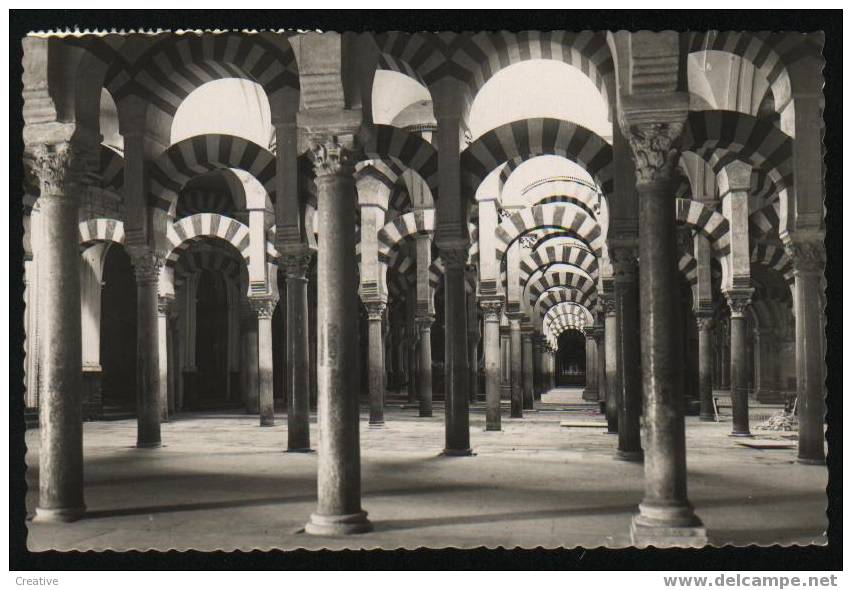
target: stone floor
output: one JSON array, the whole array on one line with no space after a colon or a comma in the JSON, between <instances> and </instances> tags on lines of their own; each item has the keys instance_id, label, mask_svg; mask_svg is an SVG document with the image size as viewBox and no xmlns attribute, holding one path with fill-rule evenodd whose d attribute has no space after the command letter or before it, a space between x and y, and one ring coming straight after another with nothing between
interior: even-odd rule
<instances>
[{"instance_id":1,"label":"stone floor","mask_svg":"<svg viewBox=\"0 0 852 590\"><path fill-rule=\"evenodd\" d=\"M70 525L29 524L29 549L199 549L340 548L493 547L628 546L630 517L642 495L642 465L612 460L617 438L598 427L561 427L560 421L601 421L588 404L579 403L577 390L559 390L546 395L536 411L517 421L504 417L502 432L484 432L484 409L479 404L471 411L471 437L476 456L457 458L438 456L443 444L443 411L439 406L433 419L416 418L416 410L394 406L387 408L385 429L369 429L363 414L361 436L364 506L376 528L371 534L342 538L316 538L301 531L315 504L316 454L284 454L286 418L273 428L260 428L255 417L229 413L181 415L163 427L164 448L143 451L135 448L135 420L85 423L85 468L87 517ZM824 543L827 473L825 467L798 465L791 433L759 433L757 440L788 441L792 448L763 450L743 447L727 435L730 423L706 423L687 418L689 496L715 545ZM28 486L27 509L32 515L37 498L38 431L27 431Z\"/></svg>"}]
</instances>

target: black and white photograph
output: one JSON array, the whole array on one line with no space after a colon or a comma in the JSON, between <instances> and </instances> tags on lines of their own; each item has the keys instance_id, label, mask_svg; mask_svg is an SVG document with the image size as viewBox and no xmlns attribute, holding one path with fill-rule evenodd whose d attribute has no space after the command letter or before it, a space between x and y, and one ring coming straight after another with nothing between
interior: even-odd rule
<instances>
[{"instance_id":1,"label":"black and white photograph","mask_svg":"<svg viewBox=\"0 0 852 590\"><path fill-rule=\"evenodd\" d=\"M305 26L243 28L174 26L148 30L35 27L10 43L20 52L20 79L11 79L12 158L23 174L10 183L12 238L10 323L22 327L11 347L11 421L20 423L22 470L10 470L10 489L21 501L26 553L166 551L424 550L530 550L827 547L830 521L827 455L842 454L839 431L827 438L827 416L840 410L840 367L827 364L828 351L841 349L838 302L828 302L827 258L841 256L826 245L827 219L839 216L839 183L826 187L826 43L841 43L824 30L743 30L733 17L728 28L671 27L574 29L567 12L550 27L447 30Z\"/></svg>"}]
</instances>

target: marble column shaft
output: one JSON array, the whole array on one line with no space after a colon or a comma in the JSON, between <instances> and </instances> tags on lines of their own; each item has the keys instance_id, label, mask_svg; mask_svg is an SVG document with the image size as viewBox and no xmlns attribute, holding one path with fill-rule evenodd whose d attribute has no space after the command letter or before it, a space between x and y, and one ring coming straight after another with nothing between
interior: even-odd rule
<instances>
[{"instance_id":1,"label":"marble column shaft","mask_svg":"<svg viewBox=\"0 0 852 590\"><path fill-rule=\"evenodd\" d=\"M288 255L284 257L286 284L287 323L286 336L286 357L287 361L286 374L290 384L287 390L287 451L298 452L310 450L310 357L308 299L307 292L308 280L306 275L310 260L310 253L304 252L300 255Z\"/></svg>"},{"instance_id":2,"label":"marble column shaft","mask_svg":"<svg viewBox=\"0 0 852 590\"><path fill-rule=\"evenodd\" d=\"M730 352L731 395L732 415L732 436L751 436L749 425L748 372L746 353L746 344L747 322L745 315L747 307L750 303L750 294L742 295L728 293L728 300L731 311L730 328L731 347Z\"/></svg>"},{"instance_id":3,"label":"marble column shaft","mask_svg":"<svg viewBox=\"0 0 852 590\"><path fill-rule=\"evenodd\" d=\"M664 545L672 543L674 538L687 544L701 544L707 537L687 498L687 478L683 391L678 388L683 364L682 348L678 344L681 326L678 313L672 313L679 305L675 208L672 172L679 156L673 142L681 135L683 123L661 124L642 124L631 130L630 140L637 162L637 189L639 201L639 245L640 323L643 387L645 445L644 462L644 496L632 524L633 541L643 543L650 539Z\"/></svg>"},{"instance_id":4,"label":"marble column shaft","mask_svg":"<svg viewBox=\"0 0 852 590\"><path fill-rule=\"evenodd\" d=\"M614 434L618 432L619 391L620 387L617 363L617 322L614 297L610 296L604 302L604 354L606 389L606 400L605 411L609 433Z\"/></svg>"},{"instance_id":5,"label":"marble column shaft","mask_svg":"<svg viewBox=\"0 0 852 590\"><path fill-rule=\"evenodd\" d=\"M616 313L616 362L619 374L617 383L618 423L619 440L616 458L635 461L642 460L643 452L641 444L640 421L642 410L642 378L640 353L638 264L637 251L631 247L611 248L615 273L614 278L614 289Z\"/></svg>"},{"instance_id":6,"label":"marble column shaft","mask_svg":"<svg viewBox=\"0 0 852 590\"><path fill-rule=\"evenodd\" d=\"M432 366L431 335L431 326L435 319L430 316L417 318L417 325L419 329L419 336L418 348L419 356L417 380L419 404L419 417L430 417L433 413L433 389Z\"/></svg>"},{"instance_id":7,"label":"marble column shaft","mask_svg":"<svg viewBox=\"0 0 852 590\"><path fill-rule=\"evenodd\" d=\"M699 381L700 419L704 421L715 421L715 414L713 406L712 375L713 352L712 348L713 336L713 317L699 315L696 319L698 331Z\"/></svg>"},{"instance_id":8,"label":"marble column shaft","mask_svg":"<svg viewBox=\"0 0 852 590\"><path fill-rule=\"evenodd\" d=\"M258 355L258 326L256 313L248 306L243 315L243 343L244 351L243 355L244 361L243 367L245 388L244 397L247 414L259 414Z\"/></svg>"},{"instance_id":9,"label":"marble column shaft","mask_svg":"<svg viewBox=\"0 0 852 590\"><path fill-rule=\"evenodd\" d=\"M370 301L366 303L368 314L369 333L368 352L368 372L370 412L369 419L369 425L373 427L381 427L384 423L384 399L385 395L384 386L383 341L382 323L386 306L385 302L379 301Z\"/></svg>"},{"instance_id":10,"label":"marble column shaft","mask_svg":"<svg viewBox=\"0 0 852 590\"><path fill-rule=\"evenodd\" d=\"M158 320L159 392L160 418L161 422L167 422L169 419L169 368L169 311L173 300L172 298L160 297L158 303Z\"/></svg>"},{"instance_id":11,"label":"marble column shaft","mask_svg":"<svg viewBox=\"0 0 852 590\"><path fill-rule=\"evenodd\" d=\"M83 441L81 389L82 345L80 304L79 241L78 218L79 196L71 175L75 157L70 146L65 145L54 148L41 147L36 151L34 171L42 184L39 200L41 227L41 250L38 255L39 374L39 493L35 519L39 522L69 522L79 519L85 512L83 489Z\"/></svg>"},{"instance_id":12,"label":"marble column shaft","mask_svg":"<svg viewBox=\"0 0 852 590\"><path fill-rule=\"evenodd\" d=\"M500 350L500 316L502 308L502 301L498 299L491 300L481 300L480 305L483 311L484 320L483 324L483 343L486 397L486 423L485 430L490 431L501 431L501 412L500 401L501 397Z\"/></svg>"},{"instance_id":13,"label":"marble column shaft","mask_svg":"<svg viewBox=\"0 0 852 590\"><path fill-rule=\"evenodd\" d=\"M786 246L788 254L793 261L795 277L795 340L797 386L797 406L799 421L798 461L807 464L825 464L825 333L823 324L824 306L823 296L824 292L823 282L826 252L822 241L791 241Z\"/></svg>"},{"instance_id":14,"label":"marble column shaft","mask_svg":"<svg viewBox=\"0 0 852 590\"><path fill-rule=\"evenodd\" d=\"M164 260L146 247L132 253L131 259L134 267L137 290L137 335L136 368L137 448L152 448L161 446L161 421L158 320L158 277Z\"/></svg>"},{"instance_id":15,"label":"marble column shaft","mask_svg":"<svg viewBox=\"0 0 852 590\"><path fill-rule=\"evenodd\" d=\"M522 361L523 373L523 409L534 409L534 367L533 334L531 330L524 330L522 333L522 343L523 357Z\"/></svg>"},{"instance_id":16,"label":"marble column shaft","mask_svg":"<svg viewBox=\"0 0 852 590\"><path fill-rule=\"evenodd\" d=\"M518 315L509 316L510 336L509 357L510 355L511 397L510 416L513 418L523 418L523 386L522 379L523 375L522 368L522 348L521 321Z\"/></svg>"},{"instance_id":17,"label":"marble column shaft","mask_svg":"<svg viewBox=\"0 0 852 590\"><path fill-rule=\"evenodd\" d=\"M446 392L445 413L445 446L444 453L448 455L472 455L470 444L469 421L469 396L468 392L469 378L467 334L466 274L467 248L459 248L441 249L441 255L445 265L445 361L445 388Z\"/></svg>"},{"instance_id":18,"label":"marble column shaft","mask_svg":"<svg viewBox=\"0 0 852 590\"><path fill-rule=\"evenodd\" d=\"M250 301L257 316L258 385L258 401L260 426L274 426L275 422L274 413L273 356L272 351L272 318L277 300L270 298L250 299Z\"/></svg>"},{"instance_id":19,"label":"marble column shaft","mask_svg":"<svg viewBox=\"0 0 852 590\"><path fill-rule=\"evenodd\" d=\"M334 137L314 147L318 207L317 316L318 346L318 423L319 429L317 486L318 504L305 529L309 534L344 534L365 532L373 528L361 506L361 473L358 387L353 387L351 381L358 362L356 343L358 328L355 244L355 204L352 153Z\"/></svg>"}]
</instances>

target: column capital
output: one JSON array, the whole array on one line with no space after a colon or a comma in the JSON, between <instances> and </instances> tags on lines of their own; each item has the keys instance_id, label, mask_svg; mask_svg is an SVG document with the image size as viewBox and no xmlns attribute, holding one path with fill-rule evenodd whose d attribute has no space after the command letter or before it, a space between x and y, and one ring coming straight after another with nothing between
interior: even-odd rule
<instances>
[{"instance_id":1,"label":"column capital","mask_svg":"<svg viewBox=\"0 0 852 590\"><path fill-rule=\"evenodd\" d=\"M806 274L818 275L824 273L826 262L826 253L825 244L821 234L802 236L795 233L787 233L782 238L785 251L792 263L795 276Z\"/></svg>"},{"instance_id":2,"label":"column capital","mask_svg":"<svg viewBox=\"0 0 852 590\"><path fill-rule=\"evenodd\" d=\"M503 302L501 298L490 298L484 299L485 298L479 300L479 305L483 312L485 321L499 322L503 306Z\"/></svg>"},{"instance_id":3,"label":"column capital","mask_svg":"<svg viewBox=\"0 0 852 590\"><path fill-rule=\"evenodd\" d=\"M629 125L627 138L633 152L636 171L637 187L662 182L668 182L677 163L680 153L677 141L682 133L684 125L684 119L659 122L642 121Z\"/></svg>"},{"instance_id":4,"label":"column capital","mask_svg":"<svg viewBox=\"0 0 852 590\"><path fill-rule=\"evenodd\" d=\"M158 298L158 311L159 315L168 317L170 313L172 307L174 303L174 296L170 295L159 295Z\"/></svg>"},{"instance_id":5,"label":"column capital","mask_svg":"<svg viewBox=\"0 0 852 590\"><path fill-rule=\"evenodd\" d=\"M468 247L452 245L444 247L439 246L440 257L444 263L446 269L462 270L466 270L468 258Z\"/></svg>"},{"instance_id":6,"label":"column capital","mask_svg":"<svg viewBox=\"0 0 852 590\"><path fill-rule=\"evenodd\" d=\"M613 316L616 312L616 303L614 293L606 292L598 293L598 298L603 312L605 316Z\"/></svg>"},{"instance_id":7,"label":"column capital","mask_svg":"<svg viewBox=\"0 0 852 590\"><path fill-rule=\"evenodd\" d=\"M376 300L372 300L370 301L365 301L364 304L367 310L369 321L382 321L387 305L386 301Z\"/></svg>"},{"instance_id":8,"label":"column capital","mask_svg":"<svg viewBox=\"0 0 852 590\"><path fill-rule=\"evenodd\" d=\"M697 328L699 332L704 331L708 331L712 329L714 325L714 318L710 315L697 315L695 316Z\"/></svg>"},{"instance_id":9,"label":"column capital","mask_svg":"<svg viewBox=\"0 0 852 590\"><path fill-rule=\"evenodd\" d=\"M312 258L312 252L306 247L302 247L296 250L287 251L281 255L281 265L284 268L286 280L307 281L306 275Z\"/></svg>"},{"instance_id":10,"label":"column capital","mask_svg":"<svg viewBox=\"0 0 852 590\"><path fill-rule=\"evenodd\" d=\"M356 152L356 143L353 135L319 135L311 138L311 150L314 166L314 170L317 177L334 176L341 176L352 177L357 159Z\"/></svg>"},{"instance_id":11,"label":"column capital","mask_svg":"<svg viewBox=\"0 0 852 590\"><path fill-rule=\"evenodd\" d=\"M81 181L84 163L78 148L75 148L71 142L64 142L55 144L39 144L31 148L32 157L32 171L39 180L41 196L76 196L73 187Z\"/></svg>"},{"instance_id":12,"label":"column capital","mask_svg":"<svg viewBox=\"0 0 852 590\"><path fill-rule=\"evenodd\" d=\"M250 298L249 301L252 309L257 315L258 319L272 319L277 302L277 298L273 297L264 297L262 298Z\"/></svg>"},{"instance_id":13,"label":"column capital","mask_svg":"<svg viewBox=\"0 0 852 590\"><path fill-rule=\"evenodd\" d=\"M432 325L435 320L435 315L430 314L415 316L415 323L418 328L421 332L426 330L430 330Z\"/></svg>"},{"instance_id":14,"label":"column capital","mask_svg":"<svg viewBox=\"0 0 852 590\"><path fill-rule=\"evenodd\" d=\"M628 244L619 244L611 245L609 249L610 260L613 267L614 277L615 284L633 283L637 281L638 275L638 248L632 243Z\"/></svg>"},{"instance_id":15,"label":"column capital","mask_svg":"<svg viewBox=\"0 0 852 590\"><path fill-rule=\"evenodd\" d=\"M596 336L596 330L595 326L584 326L581 330L587 340L595 340Z\"/></svg>"},{"instance_id":16,"label":"column capital","mask_svg":"<svg viewBox=\"0 0 852 590\"><path fill-rule=\"evenodd\" d=\"M133 247L128 247L131 263L134 268L134 272L137 284L156 284L159 278L160 272L165 262L165 258L159 253L147 248Z\"/></svg>"},{"instance_id":17,"label":"column capital","mask_svg":"<svg viewBox=\"0 0 852 590\"><path fill-rule=\"evenodd\" d=\"M754 292L753 288L730 290L724 293L731 312L731 318L743 318L749 305L751 304L752 296Z\"/></svg>"}]
</instances>

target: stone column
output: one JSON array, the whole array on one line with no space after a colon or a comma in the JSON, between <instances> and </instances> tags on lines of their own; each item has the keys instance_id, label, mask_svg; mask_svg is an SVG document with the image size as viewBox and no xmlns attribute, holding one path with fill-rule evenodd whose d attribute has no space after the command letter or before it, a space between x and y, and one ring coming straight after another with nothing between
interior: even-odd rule
<instances>
[{"instance_id":1,"label":"stone column","mask_svg":"<svg viewBox=\"0 0 852 590\"><path fill-rule=\"evenodd\" d=\"M329 535L360 533L371 530L372 526L361 506L361 477L358 387L352 387L351 380L358 362L356 344L358 325L355 244L355 203L352 151L336 137L330 137L314 147L316 182L318 194L317 326L318 334L318 424L319 428L317 489L318 505L305 528L308 534Z\"/></svg>"},{"instance_id":2,"label":"stone column","mask_svg":"<svg viewBox=\"0 0 852 590\"><path fill-rule=\"evenodd\" d=\"M604 402L604 406L602 409L605 415L606 406L605 405L607 397L606 368L605 355L606 355L605 344L605 327L603 323L597 323L595 327L596 361L598 394L600 402ZM597 320L600 322L600 318Z\"/></svg>"},{"instance_id":3,"label":"stone column","mask_svg":"<svg viewBox=\"0 0 852 590\"><path fill-rule=\"evenodd\" d=\"M530 410L534 409L534 366L533 333L531 327L525 327L522 331L522 350L523 356L522 360L523 374L523 409Z\"/></svg>"},{"instance_id":4,"label":"stone column","mask_svg":"<svg viewBox=\"0 0 852 590\"><path fill-rule=\"evenodd\" d=\"M632 240L624 240L616 247L609 247L614 270L614 289L616 313L616 365L618 372L617 382L618 426L619 439L616 459L631 461L641 461L643 457L640 432L640 416L642 412L642 381L640 351L639 316L638 259Z\"/></svg>"},{"instance_id":5,"label":"stone column","mask_svg":"<svg viewBox=\"0 0 852 590\"><path fill-rule=\"evenodd\" d=\"M252 298L250 302L257 316L258 386L258 402L260 418L260 426L275 426L274 409L273 364L272 343L272 318L277 301L273 298Z\"/></svg>"},{"instance_id":6,"label":"stone column","mask_svg":"<svg viewBox=\"0 0 852 590\"><path fill-rule=\"evenodd\" d=\"M293 252L283 256L286 284L287 320L286 339L286 375L289 380L287 391L287 452L303 452L310 451L310 357L308 303L307 288L308 284L307 273L311 258L311 254L306 248L300 252Z\"/></svg>"},{"instance_id":7,"label":"stone column","mask_svg":"<svg viewBox=\"0 0 852 590\"><path fill-rule=\"evenodd\" d=\"M586 338L586 363L585 374L586 384L582 396L583 400L596 402L599 400L598 384L597 353L597 345L595 340L596 330L594 326L587 326L582 330Z\"/></svg>"},{"instance_id":8,"label":"stone column","mask_svg":"<svg viewBox=\"0 0 852 590\"><path fill-rule=\"evenodd\" d=\"M431 338L431 327L434 321L434 316L422 316L417 318L416 323L419 329L419 341L418 346L419 356L417 380L419 404L419 417L431 417L433 413L433 392L432 369Z\"/></svg>"},{"instance_id":9,"label":"stone column","mask_svg":"<svg viewBox=\"0 0 852 590\"><path fill-rule=\"evenodd\" d=\"M752 290L729 291L726 295L731 312L730 328L731 343L730 362L732 418L732 436L743 437L751 437L749 425L748 374L746 354L746 311L750 303Z\"/></svg>"},{"instance_id":10,"label":"stone column","mask_svg":"<svg viewBox=\"0 0 852 590\"><path fill-rule=\"evenodd\" d=\"M511 403L510 418L523 418L523 412L522 357L521 316L517 313L506 314L509 318L510 336L510 343L509 347L510 363Z\"/></svg>"},{"instance_id":11,"label":"stone column","mask_svg":"<svg viewBox=\"0 0 852 590\"><path fill-rule=\"evenodd\" d=\"M444 454L455 456L471 455L469 427L469 398L467 390L469 382L468 365L466 292L465 277L468 250L466 246L457 248L442 248L440 252L445 265L445 302L444 306L445 320L445 412L445 445Z\"/></svg>"},{"instance_id":12,"label":"stone column","mask_svg":"<svg viewBox=\"0 0 852 590\"><path fill-rule=\"evenodd\" d=\"M41 231L38 256L39 342L39 394L38 399L40 424L39 477L39 496L34 521L39 522L70 522L79 519L85 512L83 493L83 442L81 389L82 345L80 306L79 239L78 221L79 192L76 175L81 164L79 157L67 143L54 146L39 146L34 153L34 172L39 177L41 192L39 199Z\"/></svg>"},{"instance_id":13,"label":"stone column","mask_svg":"<svg viewBox=\"0 0 852 590\"><path fill-rule=\"evenodd\" d=\"M385 396L384 385L383 343L382 336L382 323L386 307L386 303L382 301L369 301L365 303L368 313L369 332L368 369L370 412L369 423L370 427L379 428L384 425L384 400Z\"/></svg>"},{"instance_id":14,"label":"stone column","mask_svg":"<svg viewBox=\"0 0 852 590\"><path fill-rule=\"evenodd\" d=\"M500 401L501 397L500 350L500 318L502 307L502 300L498 298L481 300L480 305L484 316L483 339L486 398L486 431L501 431L501 412Z\"/></svg>"},{"instance_id":15,"label":"stone column","mask_svg":"<svg viewBox=\"0 0 852 590\"><path fill-rule=\"evenodd\" d=\"M243 341L243 381L245 389L243 395L247 414L259 414L258 379L258 332L257 315L247 301L243 305L241 310L243 323L241 333Z\"/></svg>"},{"instance_id":16,"label":"stone column","mask_svg":"<svg viewBox=\"0 0 852 590\"><path fill-rule=\"evenodd\" d=\"M614 297L610 292L601 297L604 317L604 351L603 356L605 368L606 394L605 412L608 426L608 433L613 434L618 434L619 393L620 387L617 363L617 330L616 303Z\"/></svg>"},{"instance_id":17,"label":"stone column","mask_svg":"<svg viewBox=\"0 0 852 590\"><path fill-rule=\"evenodd\" d=\"M678 94L678 110L668 113L643 111L625 119L630 123L629 141L635 157L639 213L640 324L643 385L645 448L644 476L645 490L638 514L634 516L631 531L634 543L641 545L652 544L656 546L687 545L700 546L706 544L706 533L687 498L687 479L683 392L678 389L679 373L682 369L682 349L678 346L679 314L671 312L679 307L675 209L672 171L680 155L674 141L682 134L687 98ZM666 50L677 49L676 41Z\"/></svg>"},{"instance_id":18,"label":"stone column","mask_svg":"<svg viewBox=\"0 0 852 590\"><path fill-rule=\"evenodd\" d=\"M713 320L712 315L696 315L696 321L698 330L699 382L700 416L701 421L715 421L715 414L713 406L712 378L713 360L712 344L713 340Z\"/></svg>"},{"instance_id":19,"label":"stone column","mask_svg":"<svg viewBox=\"0 0 852 590\"><path fill-rule=\"evenodd\" d=\"M543 383L545 374L544 345L544 337L540 334L535 334L533 338L533 394L534 400L540 400L544 387Z\"/></svg>"},{"instance_id":20,"label":"stone column","mask_svg":"<svg viewBox=\"0 0 852 590\"><path fill-rule=\"evenodd\" d=\"M152 448L161 446L160 419L161 421L158 321L158 281L160 270L164 262L163 258L146 247L130 247L131 260L134 267L137 289L137 350L136 354L137 414L137 448Z\"/></svg>"},{"instance_id":21,"label":"stone column","mask_svg":"<svg viewBox=\"0 0 852 590\"><path fill-rule=\"evenodd\" d=\"M825 464L825 458L825 387L824 330L823 325L824 303L822 299L824 288L822 284L826 255L824 244L819 235L807 241L793 235L787 235L785 247L793 263L795 279L795 340L799 434L798 462L806 464Z\"/></svg>"},{"instance_id":22,"label":"stone column","mask_svg":"<svg viewBox=\"0 0 852 590\"><path fill-rule=\"evenodd\" d=\"M556 350L549 350L549 387L551 390L556 388Z\"/></svg>"},{"instance_id":23,"label":"stone column","mask_svg":"<svg viewBox=\"0 0 852 590\"><path fill-rule=\"evenodd\" d=\"M469 304L467 317L468 321L468 354L469 376L469 399L470 403L476 403L479 391L478 348L480 339L479 324L477 313L476 297L473 293L468 296Z\"/></svg>"},{"instance_id":24,"label":"stone column","mask_svg":"<svg viewBox=\"0 0 852 590\"><path fill-rule=\"evenodd\" d=\"M159 297L158 302L158 331L159 373L159 392L160 418L161 422L168 422L169 417L169 314L171 306L173 302L174 297Z\"/></svg>"}]
</instances>

